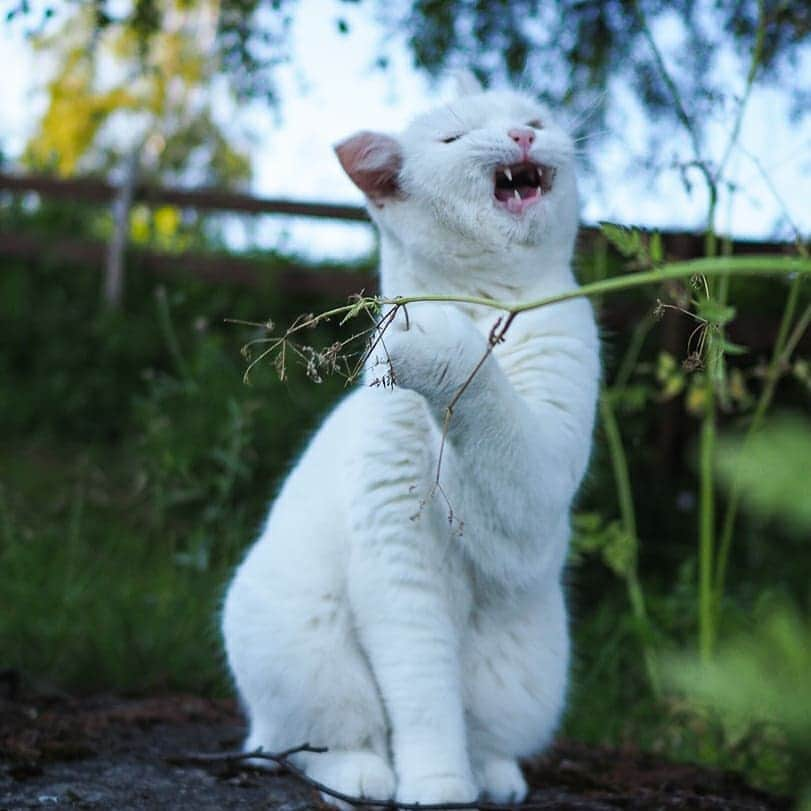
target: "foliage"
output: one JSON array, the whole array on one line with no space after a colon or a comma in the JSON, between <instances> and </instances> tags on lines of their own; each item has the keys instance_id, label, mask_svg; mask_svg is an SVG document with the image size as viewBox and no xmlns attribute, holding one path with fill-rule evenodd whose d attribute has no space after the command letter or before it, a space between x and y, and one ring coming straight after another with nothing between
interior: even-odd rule
<instances>
[{"instance_id":1,"label":"foliage","mask_svg":"<svg viewBox=\"0 0 811 811\"><path fill-rule=\"evenodd\" d=\"M273 291L274 272L289 268L289 260L268 257L268 285L254 292L185 280L166 287L133 271L128 276L128 311L116 314L99 311L99 271L59 261L7 266L0 280L0 375L5 383L0 388L0 454L9 461L0 474L0 641L4 666L17 668L34 681L45 679L72 689L147 689L155 686L221 692L226 688L220 657L216 616L221 590L242 550L255 534L274 487L314 421L343 387L337 379L314 388L294 363L284 385L270 372L258 369L249 388L243 384L239 345L256 332L223 323L224 317L289 320L302 308L319 307L317 297L287 302Z\"/></svg>"},{"instance_id":2,"label":"foliage","mask_svg":"<svg viewBox=\"0 0 811 811\"><path fill-rule=\"evenodd\" d=\"M780 378L793 376L801 401L807 405L807 361L792 356L811 321L811 301L800 277L790 283L769 364L754 363L745 347L726 336L734 333L737 308L727 303L735 291L752 306L756 300L738 285L720 284L697 273L688 288L670 286L659 291L655 313L692 321L681 366L671 353L660 351L655 363L640 363L642 349L654 322L639 320L601 400L602 426L612 464L620 520L605 520L605 509L576 515L573 564L581 567L596 558L625 582L631 613L610 630L610 644L596 642L600 653L576 691L574 729L599 738L604 729L591 730L583 717L596 709L589 686L612 679L612 691L621 691L630 665L615 647L635 637L645 659L647 682L661 714L641 720L644 746L745 769L753 779L783 790L803 790L811 797L807 779L810 726L807 709L811 696L808 680L809 619L791 605L807 599L807 565L786 598L788 582L773 566L776 559L807 561L809 422L798 414L773 421L764 420ZM615 412L639 415L654 401L683 403L684 409L701 423L697 448L699 472L698 546L692 557L684 549L676 584L653 586L640 548L646 527L637 532L636 504L645 503L643 478L632 473ZM635 271L658 264L661 250L655 236L605 223L602 232ZM767 574L741 603L745 589L726 578L733 538L740 558L736 576L751 579L753 564ZM715 437L715 429L723 414L728 420L748 415L745 434ZM663 675L666 688L678 687L704 702L701 706L674 704L662 690ZM713 469L727 493L722 522L716 527ZM697 618L700 656L685 654L684 643L692 637L688 616ZM746 527L736 520L740 503L760 519ZM753 604L762 620L754 630L746 626ZM775 609L775 583L783 583L782 603ZM598 617L617 617L621 611L607 607ZM660 541L665 520L661 512L656 516ZM613 733L627 735L628 721ZM664 654L669 649L682 649L679 657ZM805 245L798 240L798 253L807 257ZM782 545L774 539L782 531Z\"/></svg>"},{"instance_id":3,"label":"foliage","mask_svg":"<svg viewBox=\"0 0 811 811\"><path fill-rule=\"evenodd\" d=\"M655 58L644 45L645 29L660 24L678 32L679 47L690 59L679 59L679 95L692 101L691 119L696 122L717 110L718 103L728 92L722 72L715 69L722 46L731 39L737 52L747 52L758 28L759 10L755 2L703 4L683 0L667 4L621 0L586 3L576 2L541 3L536 0L503 0L478 4L467 0L415 0L405 18L415 63L436 73L454 65L473 68L483 77L502 74L538 89L555 105L566 104L576 92L582 104L602 106L612 78L626 82L653 115L672 124L677 114ZM767 3L768 33L761 64L773 83L783 82L794 91L787 68L811 32L806 11L797 4Z\"/></svg>"},{"instance_id":4,"label":"foliage","mask_svg":"<svg viewBox=\"0 0 811 811\"><path fill-rule=\"evenodd\" d=\"M249 178L249 159L235 147L213 113L209 88L218 67L212 58L217 16L215 2L186 3L179 0L152 0L148 3L136 3L127 21L116 20L97 4L80 4L55 32L35 38L35 48L54 59L53 77L48 84L48 103L38 129L27 145L24 161L32 168L54 168L63 175L118 168L133 151L143 153L139 169L151 177L228 186Z\"/></svg>"},{"instance_id":5,"label":"foliage","mask_svg":"<svg viewBox=\"0 0 811 811\"><path fill-rule=\"evenodd\" d=\"M44 166L53 165L60 174L67 175L74 173L81 158L95 139L99 130L108 118L117 111L136 108L136 100L125 87L117 87L94 93L91 87L93 78L90 62L81 46L67 54L57 77L50 85L50 104L42 120L41 131L30 143L28 149L28 160L31 164Z\"/></svg>"},{"instance_id":6,"label":"foliage","mask_svg":"<svg viewBox=\"0 0 811 811\"><path fill-rule=\"evenodd\" d=\"M756 612L753 627L726 639L713 660L708 662L685 656L675 657L668 663L668 679L673 686L688 695L696 704L717 714L728 734L740 738L760 726L776 732L776 744L790 752L788 782L792 790L805 795L807 803L811 798L811 693L807 679L811 670L811 624L793 604L784 601L762 600Z\"/></svg>"},{"instance_id":7,"label":"foliage","mask_svg":"<svg viewBox=\"0 0 811 811\"><path fill-rule=\"evenodd\" d=\"M806 5L775 0L704 4L685 0L664 4L650 0L602 0L598 2L519 0L499 0L485 3L468 0L420 0L399 4L367 0L388 34L404 34L417 67L436 75L451 68L471 68L482 78L516 80L553 104L571 108L577 118L590 117L590 130L598 129L620 83L631 90L664 132L686 118L697 131L716 115L720 106L734 103L726 69L718 69L722 60L748 53L757 37L762 17L766 22L759 63L760 77L790 93L795 115L803 115L809 108L809 92L792 80L811 33ZM105 37L111 29L127 31L142 54L150 53L167 28L170 11L192 13L208 10L217 16L210 56L239 98L256 98L273 105L279 102L273 69L290 58L290 28L298 8L294 0L221 0L215 5L209 0L187 0L180 4L162 0L134 0L127 12L112 0L82 0L77 12L91 14L95 30ZM663 75L660 57L646 46L651 31L664 32L672 43L670 61L678 70L671 87ZM10 20L26 16L35 31L47 26L54 13L49 5L42 20L35 17L28 2L19 2L6 16ZM341 6L358 0L336 0L331 5L337 19L336 35L352 36L352 30L341 12ZM689 110L673 104L673 89L689 103ZM385 42L376 63L384 69L389 62Z\"/></svg>"},{"instance_id":8,"label":"foliage","mask_svg":"<svg viewBox=\"0 0 811 811\"><path fill-rule=\"evenodd\" d=\"M811 435L807 421L797 413L774 419L747 442L731 436L720 442L716 461L721 482L728 488L739 486L745 506L762 519L773 519L785 524L798 533L811 532L811 501L809 497L809 461L811 457Z\"/></svg>"},{"instance_id":9,"label":"foliage","mask_svg":"<svg viewBox=\"0 0 811 811\"><path fill-rule=\"evenodd\" d=\"M198 570L167 564L167 551L159 533L146 533L135 515L145 501L136 484L112 468L122 462L99 448L34 447L4 446L4 455L15 458L15 480L0 483L0 563L3 608L0 618L0 636L4 665L18 668L36 685L44 680L82 690L169 687L213 691L224 683L211 653L216 649L215 610L223 574L221 569ZM42 492L54 494L43 505Z\"/></svg>"}]
</instances>

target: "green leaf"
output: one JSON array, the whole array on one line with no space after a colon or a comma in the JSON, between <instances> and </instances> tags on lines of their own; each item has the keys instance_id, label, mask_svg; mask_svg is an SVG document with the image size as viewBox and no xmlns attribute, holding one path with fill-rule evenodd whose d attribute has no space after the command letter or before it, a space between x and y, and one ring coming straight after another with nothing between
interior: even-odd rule
<instances>
[{"instance_id":1,"label":"green leaf","mask_svg":"<svg viewBox=\"0 0 811 811\"><path fill-rule=\"evenodd\" d=\"M654 231L649 240L649 252L651 260L654 264L660 264L664 258L664 254L662 241L660 233L658 231Z\"/></svg>"},{"instance_id":2,"label":"green leaf","mask_svg":"<svg viewBox=\"0 0 811 811\"><path fill-rule=\"evenodd\" d=\"M602 524L602 518L599 513L589 512L582 512L574 515L573 520L573 524L576 530L580 533L593 533L599 530Z\"/></svg>"},{"instance_id":3,"label":"green leaf","mask_svg":"<svg viewBox=\"0 0 811 811\"><path fill-rule=\"evenodd\" d=\"M639 413L645 408L652 390L650 386L646 384L628 384L620 390L615 393L614 397L617 407L625 414Z\"/></svg>"},{"instance_id":4,"label":"green leaf","mask_svg":"<svg viewBox=\"0 0 811 811\"><path fill-rule=\"evenodd\" d=\"M666 351L661 351L657 357L656 376L657 380L661 382L665 381L673 374L678 371L679 367L674 356L670 353Z\"/></svg>"},{"instance_id":5,"label":"green leaf","mask_svg":"<svg viewBox=\"0 0 811 811\"><path fill-rule=\"evenodd\" d=\"M603 559L606 565L618 576L624 578L633 570L636 562L636 543L634 538L623 529L619 522L613 522L608 526L607 537L607 542L603 549Z\"/></svg>"},{"instance_id":6,"label":"green leaf","mask_svg":"<svg viewBox=\"0 0 811 811\"><path fill-rule=\"evenodd\" d=\"M811 616L798 610L794 603L782 597L757 604L750 628L722 640L715 655L707 662L694 655L669 656L664 662L663 677L669 685L684 694L696 708L709 709L721 720L727 732L733 731L739 739L748 732L769 727L786 743L791 762L787 774L789 790L811 797L811 693L808 686L811 669Z\"/></svg>"},{"instance_id":7,"label":"green leaf","mask_svg":"<svg viewBox=\"0 0 811 811\"><path fill-rule=\"evenodd\" d=\"M636 540L626 532L619 521L615 520L605 523L599 513L581 513L574 516L573 522L574 528L571 549L570 563L575 564L581 561L587 555L599 554L606 566L619 577L626 578L636 564Z\"/></svg>"},{"instance_id":8,"label":"green leaf","mask_svg":"<svg viewBox=\"0 0 811 811\"><path fill-rule=\"evenodd\" d=\"M627 257L637 256L640 252L642 245L640 232L620 225L608 222L600 222L599 226L602 233L611 244L623 255Z\"/></svg>"},{"instance_id":9,"label":"green leaf","mask_svg":"<svg viewBox=\"0 0 811 811\"><path fill-rule=\"evenodd\" d=\"M675 375L664 381L661 391L661 396L664 401L670 400L680 394L684 389L686 381L684 375Z\"/></svg>"},{"instance_id":10,"label":"green leaf","mask_svg":"<svg viewBox=\"0 0 811 811\"><path fill-rule=\"evenodd\" d=\"M697 310L699 316L709 322L719 325L723 325L731 321L735 315L735 308L728 305L723 305L713 299L702 299L697 304Z\"/></svg>"},{"instance_id":11,"label":"green leaf","mask_svg":"<svg viewBox=\"0 0 811 811\"><path fill-rule=\"evenodd\" d=\"M763 722L779 724L800 748L811 754L811 693L808 689L808 676L811 670L811 625L792 604L785 601L760 612L762 616L756 617L753 632L738 635L724 642L713 660L703 663L691 656L673 657L666 666L665 675L670 684L685 693L695 701L722 711L729 720L739 719L749 723Z\"/></svg>"},{"instance_id":12,"label":"green leaf","mask_svg":"<svg viewBox=\"0 0 811 811\"><path fill-rule=\"evenodd\" d=\"M742 507L764 518L775 518L801 533L811 532L811 487L809 483L809 470L811 466L811 419L795 414L775 418L746 442L739 438L721 438L718 445L717 468L721 484L729 489L736 480L740 489Z\"/></svg>"},{"instance_id":13,"label":"green leaf","mask_svg":"<svg viewBox=\"0 0 811 811\"><path fill-rule=\"evenodd\" d=\"M340 325L344 325L348 321L358 316L360 313L374 305L368 298L360 297L345 314L339 323Z\"/></svg>"},{"instance_id":14,"label":"green leaf","mask_svg":"<svg viewBox=\"0 0 811 811\"><path fill-rule=\"evenodd\" d=\"M657 381L661 384L661 394L664 400L669 400L681 393L686 383L686 376L673 355L667 352L661 351L657 359L656 376Z\"/></svg>"},{"instance_id":15,"label":"green leaf","mask_svg":"<svg viewBox=\"0 0 811 811\"><path fill-rule=\"evenodd\" d=\"M721 342L721 346L725 354L734 355L741 355L746 354L750 351L747 347L733 343L725 338Z\"/></svg>"}]
</instances>

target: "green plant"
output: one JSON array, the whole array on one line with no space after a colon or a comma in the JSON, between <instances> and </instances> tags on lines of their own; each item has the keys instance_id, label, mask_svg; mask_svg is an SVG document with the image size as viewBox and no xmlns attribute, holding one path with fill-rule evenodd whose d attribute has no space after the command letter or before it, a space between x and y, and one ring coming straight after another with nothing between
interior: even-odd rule
<instances>
[{"instance_id":1,"label":"green plant","mask_svg":"<svg viewBox=\"0 0 811 811\"><path fill-rule=\"evenodd\" d=\"M311 423L343 387L336 380L314 388L294 369L286 386L259 370L251 387L244 386L238 347L245 329L224 324L225 315L255 320L268 312L281 321L319 302L313 299L286 300L273 293L273 261L284 267L288 260L268 258L269 285L255 292L179 279L163 287L132 269L125 313L98 315L98 271L55 259L29 264L9 263L0 277L0 359L2 424L0 439L0 666L20 669L25 680L36 684L44 679L69 690L170 688L214 693L226 691L217 627L220 593L241 553L254 535L275 485ZM0 218L18 222L20 228L50 227L41 210L26 214L0 207Z\"/></svg>"}]
</instances>

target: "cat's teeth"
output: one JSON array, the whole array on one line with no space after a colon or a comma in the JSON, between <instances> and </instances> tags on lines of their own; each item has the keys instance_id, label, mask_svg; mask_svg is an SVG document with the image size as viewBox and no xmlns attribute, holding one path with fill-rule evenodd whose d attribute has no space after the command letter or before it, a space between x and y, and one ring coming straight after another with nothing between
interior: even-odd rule
<instances>
[{"instance_id":1,"label":"cat's teeth","mask_svg":"<svg viewBox=\"0 0 811 811\"><path fill-rule=\"evenodd\" d=\"M505 175L509 181L509 182L513 182L513 177L510 168L506 167L504 170Z\"/></svg>"},{"instance_id":2,"label":"cat's teeth","mask_svg":"<svg viewBox=\"0 0 811 811\"><path fill-rule=\"evenodd\" d=\"M515 199L519 201L522 199L520 194L518 190L516 189L514 189L514 195Z\"/></svg>"},{"instance_id":3,"label":"cat's teeth","mask_svg":"<svg viewBox=\"0 0 811 811\"><path fill-rule=\"evenodd\" d=\"M542 193L542 190L540 184L536 187L537 196L540 197Z\"/></svg>"}]
</instances>

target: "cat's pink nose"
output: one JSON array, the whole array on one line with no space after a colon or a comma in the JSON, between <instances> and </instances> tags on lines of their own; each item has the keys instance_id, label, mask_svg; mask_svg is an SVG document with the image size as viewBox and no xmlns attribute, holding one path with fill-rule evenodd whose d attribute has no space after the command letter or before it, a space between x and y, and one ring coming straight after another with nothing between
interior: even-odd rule
<instances>
[{"instance_id":1,"label":"cat's pink nose","mask_svg":"<svg viewBox=\"0 0 811 811\"><path fill-rule=\"evenodd\" d=\"M535 134L533 130L529 128L513 128L508 131L508 136L516 143L520 146L525 156L527 154L535 139Z\"/></svg>"}]
</instances>

